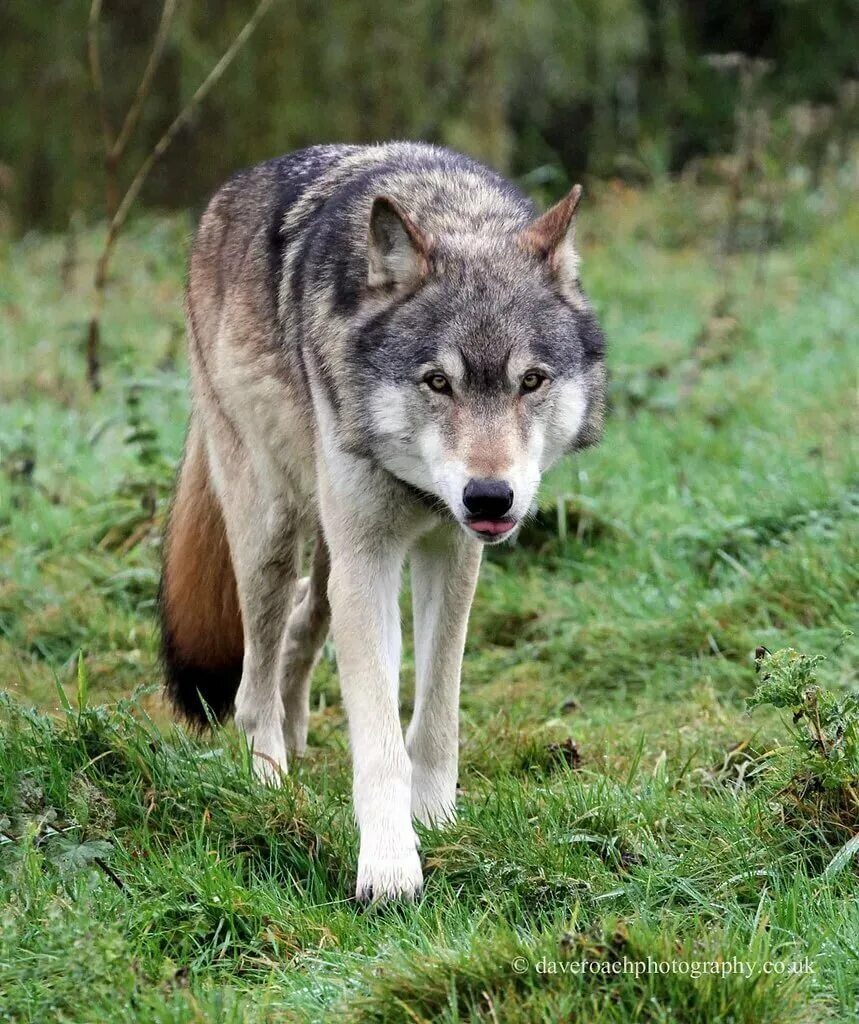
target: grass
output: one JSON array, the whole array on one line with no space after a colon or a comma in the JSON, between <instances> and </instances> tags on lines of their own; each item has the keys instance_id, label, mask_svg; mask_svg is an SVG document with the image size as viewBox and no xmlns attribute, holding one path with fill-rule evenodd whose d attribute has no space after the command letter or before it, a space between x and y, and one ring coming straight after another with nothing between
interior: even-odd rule
<instances>
[{"instance_id":1,"label":"grass","mask_svg":"<svg viewBox=\"0 0 859 1024\"><path fill-rule=\"evenodd\" d=\"M846 177L798 199L781 248L718 257L719 197L678 184L643 193L606 188L581 216L585 274L611 342L612 411L604 444L552 473L538 520L514 550L493 550L484 567L471 624L464 673L460 820L443 831L420 833L428 883L420 903L360 911L351 898L356 854L347 747L332 652L328 651L315 680L310 752L278 793L259 787L233 729L199 741L172 726L159 698L154 622L159 533L186 412L180 324L182 275L191 223L185 218L142 217L122 241L109 297L105 392L93 397L84 389L81 344L98 229L83 234L76 264L63 278L64 240L34 236L0 244L0 684L6 692L0 712L0 1021L502 1021L794 1022L854 1019L859 1011L859 906L849 817L836 828L788 806L769 766L792 733L774 712L745 710L756 683L753 653L758 645L829 655L814 668L821 684L840 695L856 687L855 647L838 639L857 619L856 377L859 213ZM413 672L407 644L402 706L410 708ZM667 973L621 966L651 961L679 964ZM586 960L585 974L563 968Z\"/></svg>"}]
</instances>

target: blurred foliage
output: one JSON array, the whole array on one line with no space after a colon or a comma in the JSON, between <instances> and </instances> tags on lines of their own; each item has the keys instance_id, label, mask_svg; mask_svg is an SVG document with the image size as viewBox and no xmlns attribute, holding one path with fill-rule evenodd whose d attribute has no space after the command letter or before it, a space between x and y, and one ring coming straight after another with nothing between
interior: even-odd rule
<instances>
[{"instance_id":1,"label":"blurred foliage","mask_svg":"<svg viewBox=\"0 0 859 1024\"><path fill-rule=\"evenodd\" d=\"M705 59L708 54L738 51L773 62L765 84L767 103L791 125L791 104L822 104L837 112L848 79L856 74L856 51L849 25L856 23L856 0L763 0L694 4L689 0L442 0L378 1L372 5L330 0L323 8L309 0L281 0L151 177L143 197L151 206L194 207L232 170L293 148L320 141L369 141L393 137L421 138L462 148L517 176L538 169L528 184L555 193L582 172L645 179L684 167L693 157L731 150L741 85ZM4 60L0 65L0 217L19 231L33 226L64 227L75 210L102 216L101 137L86 65L87 0L57 0L49 5L10 0L0 7ZM254 0L183 0L130 163L139 162L248 17ZM152 0L108 0L103 15L102 41L108 97L115 122L122 118L146 59L162 5Z\"/></svg>"}]
</instances>

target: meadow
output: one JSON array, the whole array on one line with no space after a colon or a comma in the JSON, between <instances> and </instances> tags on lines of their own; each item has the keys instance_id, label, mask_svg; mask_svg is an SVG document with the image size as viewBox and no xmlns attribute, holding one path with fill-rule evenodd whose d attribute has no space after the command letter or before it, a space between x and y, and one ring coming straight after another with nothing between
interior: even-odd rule
<instances>
[{"instance_id":1,"label":"meadow","mask_svg":"<svg viewBox=\"0 0 859 1024\"><path fill-rule=\"evenodd\" d=\"M610 346L611 410L603 445L563 464L545 483L540 513L515 546L487 555L473 612L464 668L459 820L440 832L420 831L428 885L417 904L359 908L352 898L356 850L345 727L330 644L315 675L309 751L277 792L254 781L243 746L230 727L200 739L175 726L161 701L155 620L160 533L187 412L182 327L182 285L192 217L142 215L120 243L105 310L105 389L91 395L83 381L82 341L100 227L81 229L74 239L36 235L0 240L0 807L0 1021L356 1021L413 1022L772 1022L851 1021L859 1016L859 903L856 895L859 806L848 775L856 744L834 768L834 752L857 733L850 696L856 692L857 549L856 371L859 348L859 219L854 166L819 185L787 190L764 248L758 243L763 217L751 205L729 232L725 190L675 181L640 190L614 184L594 187L580 213L584 282L600 313ZM790 711L747 707L760 678L755 649L796 649L786 664L807 671L836 710L807 743ZM412 693L411 645L407 642L401 704L407 717ZM620 969L647 960L676 964L669 971ZM597 964L577 973L551 964Z\"/></svg>"}]
</instances>

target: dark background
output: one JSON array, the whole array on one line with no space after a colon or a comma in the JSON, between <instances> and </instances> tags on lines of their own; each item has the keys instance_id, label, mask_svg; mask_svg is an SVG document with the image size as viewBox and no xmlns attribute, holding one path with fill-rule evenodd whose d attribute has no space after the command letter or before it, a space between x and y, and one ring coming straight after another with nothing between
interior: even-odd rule
<instances>
[{"instance_id":1,"label":"dark background","mask_svg":"<svg viewBox=\"0 0 859 1024\"><path fill-rule=\"evenodd\" d=\"M588 174L642 180L684 169L694 157L730 150L739 88L737 75L714 69L706 56L735 51L773 62L761 88L777 124L798 103L837 105L839 91L857 71L858 0L763 0L707 3L688 0L466 0L377 0L366 4L350 0L280 0L149 178L142 196L145 205L167 208L197 206L232 170L290 149L320 141L368 141L403 136L441 142L477 155L515 177L531 172L528 183L559 191L573 178ZM75 210L91 218L104 216L101 134L86 61L87 0L6 0L0 7L0 201L13 231L64 227ZM246 20L255 5L253 0L184 0L124 170L126 179ZM115 124L120 121L139 78L161 12L158 0L106 0L101 22L106 89Z\"/></svg>"}]
</instances>

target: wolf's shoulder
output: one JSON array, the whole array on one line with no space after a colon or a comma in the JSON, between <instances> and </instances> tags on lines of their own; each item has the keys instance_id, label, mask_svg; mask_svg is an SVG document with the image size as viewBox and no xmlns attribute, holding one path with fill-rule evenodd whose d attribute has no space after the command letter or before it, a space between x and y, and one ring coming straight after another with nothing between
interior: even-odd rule
<instances>
[{"instance_id":1,"label":"wolf's shoulder","mask_svg":"<svg viewBox=\"0 0 859 1024\"><path fill-rule=\"evenodd\" d=\"M307 213L318 211L323 202L334 199L350 206L372 192L386 189L419 206L448 202L454 197L464 198L475 191L490 192L519 206L524 198L520 190L497 171L473 157L439 145L416 141L391 141L368 145L320 144L290 152L236 172L210 198L201 221L201 228L228 220L233 226L250 228L264 220L296 226L305 219Z\"/></svg>"}]
</instances>

